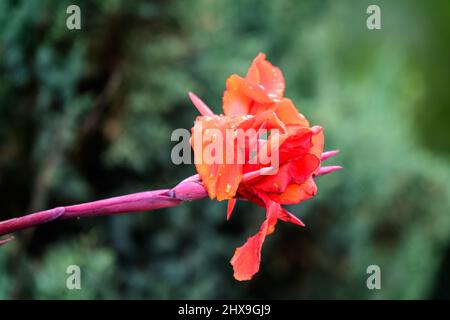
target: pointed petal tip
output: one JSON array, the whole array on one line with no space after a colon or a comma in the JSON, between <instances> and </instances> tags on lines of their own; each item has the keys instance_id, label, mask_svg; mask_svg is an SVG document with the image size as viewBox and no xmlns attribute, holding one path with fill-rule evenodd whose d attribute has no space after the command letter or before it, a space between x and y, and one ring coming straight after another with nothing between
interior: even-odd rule
<instances>
[{"instance_id":1,"label":"pointed petal tip","mask_svg":"<svg viewBox=\"0 0 450 320\"><path fill-rule=\"evenodd\" d=\"M192 101L198 99L199 99L198 96L193 93L194 92L188 91L188 95L191 100Z\"/></svg>"},{"instance_id":2,"label":"pointed petal tip","mask_svg":"<svg viewBox=\"0 0 450 320\"><path fill-rule=\"evenodd\" d=\"M230 218L236 203L237 199L235 198L228 200L227 209L227 215L226 219L228 222Z\"/></svg>"},{"instance_id":3,"label":"pointed petal tip","mask_svg":"<svg viewBox=\"0 0 450 320\"><path fill-rule=\"evenodd\" d=\"M189 97L194 105L197 109L201 115L206 116L213 116L214 114L210 109L197 95L190 91L188 93Z\"/></svg>"},{"instance_id":4,"label":"pointed petal tip","mask_svg":"<svg viewBox=\"0 0 450 320\"><path fill-rule=\"evenodd\" d=\"M335 171L341 170L344 168L341 166L325 166L320 168L318 174L317 172L316 176L320 176L325 175L331 173Z\"/></svg>"},{"instance_id":5,"label":"pointed petal tip","mask_svg":"<svg viewBox=\"0 0 450 320\"><path fill-rule=\"evenodd\" d=\"M300 227L306 227L306 225L302 220L298 219L296 222L292 221L290 222L297 225Z\"/></svg>"},{"instance_id":6,"label":"pointed petal tip","mask_svg":"<svg viewBox=\"0 0 450 320\"><path fill-rule=\"evenodd\" d=\"M321 158L321 159L319 160L324 161L336 155L341 151L338 150L330 150L332 151L327 151L322 153Z\"/></svg>"},{"instance_id":7,"label":"pointed petal tip","mask_svg":"<svg viewBox=\"0 0 450 320\"><path fill-rule=\"evenodd\" d=\"M305 223L299 218L287 210L283 208L281 210L281 214L280 219L286 222L288 222L292 223L301 227L306 227Z\"/></svg>"}]
</instances>

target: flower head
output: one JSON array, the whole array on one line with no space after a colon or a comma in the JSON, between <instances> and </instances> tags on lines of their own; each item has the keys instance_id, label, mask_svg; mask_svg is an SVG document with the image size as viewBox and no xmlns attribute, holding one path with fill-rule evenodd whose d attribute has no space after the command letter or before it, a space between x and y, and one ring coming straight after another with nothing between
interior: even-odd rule
<instances>
[{"instance_id":1,"label":"flower head","mask_svg":"<svg viewBox=\"0 0 450 320\"><path fill-rule=\"evenodd\" d=\"M245 78L235 74L228 78L223 98L223 115L214 115L208 107L195 95L191 94L191 99L203 115L196 118L192 133L191 143L194 150L194 160L199 176L211 199L228 200L227 219L231 216L232 211L237 199L246 199L266 209L266 217L258 233L248 239L244 245L236 249L231 261L234 271L234 277L238 280L250 280L259 269L262 245L267 235L274 231L276 223L280 220L304 226L300 220L280 205L295 204L309 199L315 195L318 190L313 178L319 174L324 144L323 128L316 126L310 127L308 120L298 111L291 100L284 97L284 78L280 69L267 62L265 54L261 53L253 61ZM333 167L333 171L341 167Z\"/></svg>"}]
</instances>

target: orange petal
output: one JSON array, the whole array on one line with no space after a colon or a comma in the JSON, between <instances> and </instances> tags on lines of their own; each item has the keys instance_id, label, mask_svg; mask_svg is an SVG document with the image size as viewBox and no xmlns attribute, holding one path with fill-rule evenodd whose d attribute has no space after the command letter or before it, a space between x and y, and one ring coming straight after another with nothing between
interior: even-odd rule
<instances>
[{"instance_id":1,"label":"orange petal","mask_svg":"<svg viewBox=\"0 0 450 320\"><path fill-rule=\"evenodd\" d=\"M216 188L216 195L218 201L229 200L235 197L238 188L243 176L242 169L242 164L221 164L219 167Z\"/></svg>"},{"instance_id":2,"label":"orange petal","mask_svg":"<svg viewBox=\"0 0 450 320\"><path fill-rule=\"evenodd\" d=\"M240 82L239 87L242 92L243 93L248 97L253 100L254 100L259 103L264 103L268 104L278 100L278 97L271 95L262 85L251 82L244 79Z\"/></svg>"},{"instance_id":3,"label":"orange petal","mask_svg":"<svg viewBox=\"0 0 450 320\"><path fill-rule=\"evenodd\" d=\"M204 126L209 127L208 123L205 117L198 117L194 124L194 126L191 131L192 132L190 141L194 152L194 163L199 176L202 181L204 186L207 191L210 198L213 199L216 197L216 184L217 178L218 164L210 164L206 162L203 156L203 150L207 144L202 140L204 132L207 128ZM216 119L211 121L217 121Z\"/></svg>"},{"instance_id":4,"label":"orange petal","mask_svg":"<svg viewBox=\"0 0 450 320\"><path fill-rule=\"evenodd\" d=\"M253 61L248 71L246 78L250 82L258 84L264 88L266 92L267 96L273 100L280 99L283 97L285 85L283 75L280 69L274 66L268 61L266 59L266 55L263 53L259 53L257 57Z\"/></svg>"},{"instance_id":5,"label":"orange petal","mask_svg":"<svg viewBox=\"0 0 450 320\"><path fill-rule=\"evenodd\" d=\"M256 115L263 112L268 111L275 111L277 106L277 103L272 102L268 103L261 103L254 101L250 104L249 113L249 114Z\"/></svg>"},{"instance_id":6,"label":"orange petal","mask_svg":"<svg viewBox=\"0 0 450 320\"><path fill-rule=\"evenodd\" d=\"M320 159L321 159L322 154L324 149L324 137L323 128L319 126L315 126L311 128L314 133L312 139L312 147L310 151L311 154L313 154ZM317 174L320 169L320 165L315 171L314 173Z\"/></svg>"},{"instance_id":7,"label":"orange petal","mask_svg":"<svg viewBox=\"0 0 450 320\"><path fill-rule=\"evenodd\" d=\"M290 99L284 98L276 104L276 109L275 111L279 119L286 125L297 125L305 127L309 127L309 123L307 119L300 113L298 111Z\"/></svg>"},{"instance_id":8,"label":"orange petal","mask_svg":"<svg viewBox=\"0 0 450 320\"><path fill-rule=\"evenodd\" d=\"M235 137L227 136L226 131L237 127L245 118L241 116L239 117L232 116L232 117L220 115L222 116L212 116L198 117L192 130L191 143L193 147L195 164L198 173L211 199L217 198L220 201L226 199L230 199L234 197L238 188L243 175L242 170L242 164L235 161L242 150L237 149ZM232 163L227 163L227 145L234 147L234 158ZM204 152L206 148L213 151L218 156L213 159L204 159ZM217 139L210 139L206 134L207 130L215 130L218 134L214 137L215 133L211 136ZM213 148L218 139L222 139L222 143L220 143ZM231 138L233 141L227 141ZM211 160L217 160L215 163ZM220 152L220 155L215 152Z\"/></svg>"},{"instance_id":9,"label":"orange petal","mask_svg":"<svg viewBox=\"0 0 450 320\"><path fill-rule=\"evenodd\" d=\"M237 75L232 75L227 79L226 84L226 89L223 96L223 109L225 115L245 115L249 114L249 108L251 103L251 99L242 92L240 88L240 85L244 79L243 79Z\"/></svg>"},{"instance_id":10,"label":"orange petal","mask_svg":"<svg viewBox=\"0 0 450 320\"><path fill-rule=\"evenodd\" d=\"M301 184L297 184L293 183L288 185L284 192L280 194L269 194L270 198L278 203L283 204L297 204L301 202L309 199L314 196L317 192L317 187L315 183L313 178L311 177Z\"/></svg>"},{"instance_id":11,"label":"orange petal","mask_svg":"<svg viewBox=\"0 0 450 320\"><path fill-rule=\"evenodd\" d=\"M258 84L260 83L260 74L258 66L258 61L265 58L266 57L264 53L259 53L254 59L251 64L247 72L245 79L251 82Z\"/></svg>"},{"instance_id":12,"label":"orange petal","mask_svg":"<svg viewBox=\"0 0 450 320\"><path fill-rule=\"evenodd\" d=\"M280 101L284 93L284 79L282 73L279 68L275 67L265 59L265 54L261 53L253 60L245 78L243 78L235 74L231 76L227 79L225 92L223 98L223 104L224 114L228 115L245 114L256 114L263 111L272 110L275 108L275 102Z\"/></svg>"},{"instance_id":13,"label":"orange petal","mask_svg":"<svg viewBox=\"0 0 450 320\"><path fill-rule=\"evenodd\" d=\"M279 129L283 133L287 132L286 128L284 124L277 116L274 111L264 111L242 122L238 127L244 130L253 129L257 130L262 129L268 130L273 129Z\"/></svg>"},{"instance_id":14,"label":"orange petal","mask_svg":"<svg viewBox=\"0 0 450 320\"><path fill-rule=\"evenodd\" d=\"M310 152L320 159L322 153L324 149L324 137L323 130L324 129L319 126L315 126L311 128L314 133L312 139L312 147Z\"/></svg>"}]
</instances>

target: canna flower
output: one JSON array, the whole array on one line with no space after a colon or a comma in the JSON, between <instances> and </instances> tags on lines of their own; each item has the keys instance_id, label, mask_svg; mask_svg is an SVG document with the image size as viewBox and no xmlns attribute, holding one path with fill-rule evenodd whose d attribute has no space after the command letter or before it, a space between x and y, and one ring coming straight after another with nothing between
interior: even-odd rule
<instances>
[{"instance_id":1,"label":"canna flower","mask_svg":"<svg viewBox=\"0 0 450 320\"><path fill-rule=\"evenodd\" d=\"M292 101L284 96L284 78L281 71L266 60L266 56L260 53L253 61L245 77L234 74L228 78L223 98L223 114L215 115L203 101L190 92L189 97L202 115L197 117L191 130L191 144L194 151L194 160L198 174L181 181L174 188L141 192L74 205L56 207L0 222L0 237L48 222L78 217L103 216L116 214L149 211L178 205L186 201L198 200L208 196L219 201L228 200L227 221L230 217L237 200L248 200L266 209L265 219L256 234L252 236L240 247L236 249L230 262L233 266L235 280L249 280L259 271L262 247L266 237L274 231L278 220L304 226L302 221L282 207L283 205L296 204L311 198L318 192L314 178L342 168L338 166L321 167L321 162L335 155L337 151L323 152L324 146L323 128L310 125L308 121L296 108ZM5 245L14 237L0 238L0 246Z\"/></svg>"},{"instance_id":2,"label":"canna flower","mask_svg":"<svg viewBox=\"0 0 450 320\"><path fill-rule=\"evenodd\" d=\"M284 78L280 69L269 63L261 52L253 61L245 78L234 74L228 78L223 98L223 115L214 115L206 105L192 93L191 98L202 114L196 120L192 129L191 143L193 148L196 168L200 178L211 199L228 200L227 219L229 219L237 199L246 199L266 209L266 217L258 232L247 240L245 244L236 249L231 261L234 271L234 277L238 280L250 280L259 270L262 246L266 236L273 232L278 220L304 226L302 221L282 207L282 205L296 204L311 198L318 192L313 178L320 173L321 159L323 155L324 141L323 129L318 126L310 127L308 120L297 110L291 100L284 97ZM216 161L205 161L204 150L214 149L215 155L220 154ZM277 158L276 167L262 161L264 155ZM218 135L223 137L220 145L216 143ZM261 134L269 132L267 139L262 139ZM341 167L332 167L324 170L336 170ZM231 149L233 156L229 158L227 153Z\"/></svg>"}]
</instances>

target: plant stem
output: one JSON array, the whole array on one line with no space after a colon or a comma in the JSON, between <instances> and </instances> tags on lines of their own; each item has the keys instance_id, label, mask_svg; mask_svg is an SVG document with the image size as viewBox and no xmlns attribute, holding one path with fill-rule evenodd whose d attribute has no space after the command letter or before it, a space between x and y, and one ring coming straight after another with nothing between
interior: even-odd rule
<instances>
[{"instance_id":1,"label":"plant stem","mask_svg":"<svg viewBox=\"0 0 450 320\"><path fill-rule=\"evenodd\" d=\"M201 199L207 196L206 191L196 175L186 179L173 188L152 191L148 191L110 198L91 202L68 206L55 208L34 213L0 222L0 236L39 225L50 221L70 219L76 217L102 216L107 215L126 213L147 211L179 205L183 202ZM8 241L0 240L0 245L4 244Z\"/></svg>"}]
</instances>

